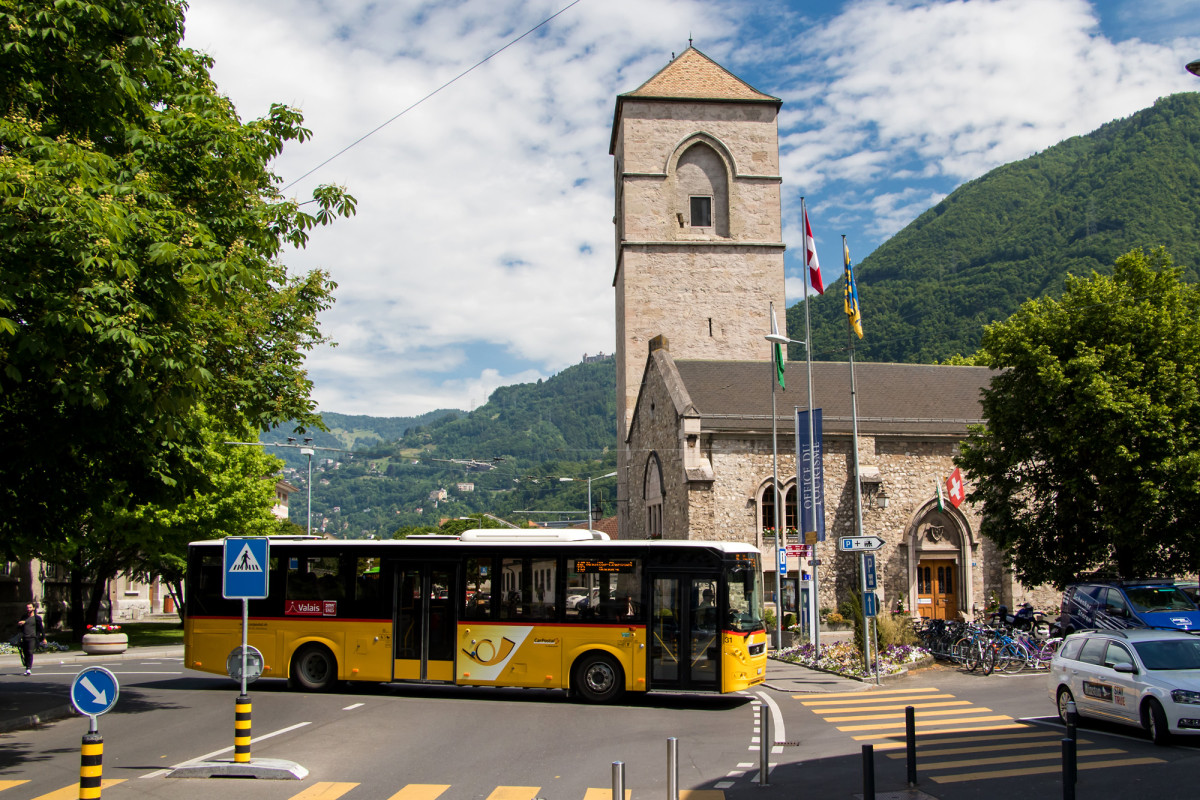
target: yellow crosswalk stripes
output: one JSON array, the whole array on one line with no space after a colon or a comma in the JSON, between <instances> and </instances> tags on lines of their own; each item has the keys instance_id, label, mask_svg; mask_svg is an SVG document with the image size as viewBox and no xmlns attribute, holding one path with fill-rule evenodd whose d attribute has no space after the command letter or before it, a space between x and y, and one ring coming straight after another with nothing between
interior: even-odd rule
<instances>
[{"instance_id":1,"label":"yellow crosswalk stripes","mask_svg":"<svg viewBox=\"0 0 1200 800\"><path fill-rule=\"evenodd\" d=\"M47 794L41 795L33 800L78 800L79 794L79 786L77 782L63 788ZM103 779L101 782L101 791L110 787L124 782L125 779Z\"/></svg>"},{"instance_id":2,"label":"yellow crosswalk stripes","mask_svg":"<svg viewBox=\"0 0 1200 800\"><path fill-rule=\"evenodd\" d=\"M499 786L488 796L487 800L533 800L535 799L541 787Z\"/></svg>"},{"instance_id":3,"label":"yellow crosswalk stripes","mask_svg":"<svg viewBox=\"0 0 1200 800\"><path fill-rule=\"evenodd\" d=\"M435 800L448 789L451 785L417 784L410 784L391 796L388 800Z\"/></svg>"},{"instance_id":4,"label":"yellow crosswalk stripes","mask_svg":"<svg viewBox=\"0 0 1200 800\"><path fill-rule=\"evenodd\" d=\"M585 794L584 800L611 800L612 796L612 789L589 788ZM625 789L625 800L631 800L632 793L632 789Z\"/></svg>"},{"instance_id":5,"label":"yellow crosswalk stripes","mask_svg":"<svg viewBox=\"0 0 1200 800\"><path fill-rule=\"evenodd\" d=\"M290 800L336 800L360 784L357 783L342 782L318 782L295 796Z\"/></svg>"},{"instance_id":6,"label":"yellow crosswalk stripes","mask_svg":"<svg viewBox=\"0 0 1200 800\"><path fill-rule=\"evenodd\" d=\"M29 782L28 780L0 780L0 792L23 784Z\"/></svg>"},{"instance_id":7,"label":"yellow crosswalk stripes","mask_svg":"<svg viewBox=\"0 0 1200 800\"><path fill-rule=\"evenodd\" d=\"M812 712L856 741L874 742L876 751L885 751L888 759L905 759L905 707L913 705L919 771L933 782L945 784L1061 773L1061 732L1038 728L966 701L959 701L931 686L918 689L894 689L868 692L793 696ZM1162 759L1151 757L1130 757L1127 751L1117 747L1100 747L1088 739L1078 739L1078 769L1085 770L1162 763Z\"/></svg>"}]
</instances>

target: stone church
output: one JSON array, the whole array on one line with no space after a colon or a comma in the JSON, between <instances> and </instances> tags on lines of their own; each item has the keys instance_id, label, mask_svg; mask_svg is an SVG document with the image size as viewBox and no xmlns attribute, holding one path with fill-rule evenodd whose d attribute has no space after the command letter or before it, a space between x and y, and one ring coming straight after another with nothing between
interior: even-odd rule
<instances>
[{"instance_id":1,"label":"stone church","mask_svg":"<svg viewBox=\"0 0 1200 800\"><path fill-rule=\"evenodd\" d=\"M777 117L782 101L748 85L691 46L640 87L617 98L610 149L615 161L615 286L618 425L618 509L620 538L706 539L749 542L763 548L769 600L775 584L772 401L775 377L769 341L771 305L784 318L785 286ZM983 609L990 596L1013 605L1027 596L1004 570L1000 552L979 534L979 513L968 504L939 508L937 488L954 470L952 458L969 425L981 422L980 390L991 380L987 368L857 362L858 475L854 474L850 363L814 362L812 375L813 407L822 410L826 540L814 546L819 568L819 607L834 609L857 585L857 554L838 552L837 536L855 534L855 496L861 496L863 534L880 536L886 543L877 554L881 608L903 607L922 616L953 617ZM798 530L794 408L808 408L804 362L786 371L786 388L775 395L779 481L785 500L782 516L786 536ZM813 565L806 554L789 557L787 579L807 577ZM870 336L870 308L863 315Z\"/></svg>"}]
</instances>

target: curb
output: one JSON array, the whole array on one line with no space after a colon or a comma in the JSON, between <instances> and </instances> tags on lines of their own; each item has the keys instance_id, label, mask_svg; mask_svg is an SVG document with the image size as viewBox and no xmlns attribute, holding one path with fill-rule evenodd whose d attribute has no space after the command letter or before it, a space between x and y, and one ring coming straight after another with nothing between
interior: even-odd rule
<instances>
[{"instance_id":1,"label":"curb","mask_svg":"<svg viewBox=\"0 0 1200 800\"><path fill-rule=\"evenodd\" d=\"M44 712L0 721L0 733L4 733L31 728L37 728L45 724L77 715L75 711L69 704L50 709Z\"/></svg>"}]
</instances>

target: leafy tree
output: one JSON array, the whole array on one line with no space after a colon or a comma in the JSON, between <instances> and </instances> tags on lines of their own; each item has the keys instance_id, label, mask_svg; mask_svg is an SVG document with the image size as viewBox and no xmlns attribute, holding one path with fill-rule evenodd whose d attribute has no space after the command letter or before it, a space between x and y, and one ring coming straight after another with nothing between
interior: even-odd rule
<instances>
[{"instance_id":1,"label":"leafy tree","mask_svg":"<svg viewBox=\"0 0 1200 800\"><path fill-rule=\"evenodd\" d=\"M217 425L234 431L246 423L261 430L291 418L304 425L316 422L302 353L321 341L315 315L331 303L332 281L321 271L290 277L279 259L285 246L304 246L310 229L354 212L354 199L337 187L318 187L310 211L278 192L279 180L267 166L287 142L309 137L298 111L276 104L265 118L243 123L209 78L210 58L181 46L185 4L179 0L6 0L0 7L0 419L9 449L0 467L0 531L11 552L48 554L84 535L89 524L118 509L179 502L200 479L193 471L205 462L201 404Z\"/></svg>"},{"instance_id":2,"label":"leafy tree","mask_svg":"<svg viewBox=\"0 0 1200 800\"><path fill-rule=\"evenodd\" d=\"M972 431L956 460L975 484L969 499L982 505L982 532L1006 550L1018 577L1028 585L1048 582L1061 587L1087 569L1108 568L1125 577L1180 574L1200 566L1200 287L1185 284L1163 248L1148 255L1137 249L1118 259L1111 277L1093 273L1089 279L1068 278L1061 300L1030 300L1009 320L986 327L980 355L1000 371L984 394L983 409L987 424Z\"/></svg>"}]
</instances>

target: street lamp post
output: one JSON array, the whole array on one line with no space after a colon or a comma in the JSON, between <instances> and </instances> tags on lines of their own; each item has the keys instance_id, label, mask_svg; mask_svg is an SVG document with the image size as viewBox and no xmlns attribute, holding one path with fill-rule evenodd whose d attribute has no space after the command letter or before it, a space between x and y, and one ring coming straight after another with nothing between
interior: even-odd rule
<instances>
[{"instance_id":1,"label":"street lamp post","mask_svg":"<svg viewBox=\"0 0 1200 800\"><path fill-rule=\"evenodd\" d=\"M587 484L587 506L588 528L589 532L593 530L592 493L592 480L599 480L616 476L618 472L614 471L603 475L594 477L590 476L586 478ZM582 480L581 478L559 477L559 482L572 482Z\"/></svg>"},{"instance_id":2,"label":"street lamp post","mask_svg":"<svg viewBox=\"0 0 1200 800\"><path fill-rule=\"evenodd\" d=\"M287 443L271 442L247 442L227 441L223 444L254 447L270 447L299 448L302 455L306 455L308 460L307 511L306 528L307 534L311 536L311 510L312 488L312 458L316 450L324 450L336 452L342 452L341 448L318 447L312 446L312 437L305 437L302 444L295 444L295 437L287 437Z\"/></svg>"}]
</instances>

